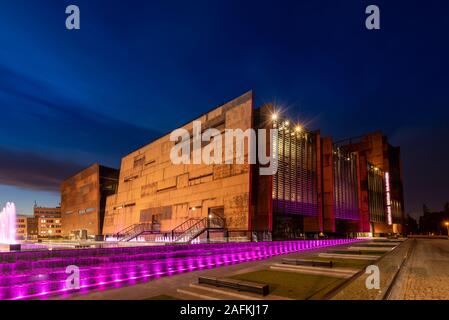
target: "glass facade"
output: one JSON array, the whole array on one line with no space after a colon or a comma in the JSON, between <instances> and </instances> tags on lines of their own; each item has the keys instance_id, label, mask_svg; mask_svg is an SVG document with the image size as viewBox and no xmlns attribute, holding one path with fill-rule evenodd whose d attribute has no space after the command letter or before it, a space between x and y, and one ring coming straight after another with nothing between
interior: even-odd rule
<instances>
[{"instance_id":1,"label":"glass facade","mask_svg":"<svg viewBox=\"0 0 449 320\"><path fill-rule=\"evenodd\" d=\"M273 213L279 214L314 216L318 215L317 173L317 153L316 138L313 133L303 132L290 126L286 120L282 122L275 122L274 127L278 129L277 143L278 159L278 169L277 173L273 178L273 187L272 191L273 205Z\"/></svg>"},{"instance_id":2,"label":"glass facade","mask_svg":"<svg viewBox=\"0 0 449 320\"><path fill-rule=\"evenodd\" d=\"M383 180L384 175L382 171L378 168L368 163L368 198L370 217L370 222L386 222L385 207L385 192Z\"/></svg>"},{"instance_id":3,"label":"glass facade","mask_svg":"<svg viewBox=\"0 0 449 320\"><path fill-rule=\"evenodd\" d=\"M357 157L353 154L345 152L340 149L334 149L333 154L333 176L334 206L335 218L340 219L355 220L359 220L358 188L357 183L358 179L357 174Z\"/></svg>"},{"instance_id":4,"label":"glass facade","mask_svg":"<svg viewBox=\"0 0 449 320\"><path fill-rule=\"evenodd\" d=\"M396 200L391 200L391 204L392 218L393 223L402 223L402 207L400 202Z\"/></svg>"}]
</instances>

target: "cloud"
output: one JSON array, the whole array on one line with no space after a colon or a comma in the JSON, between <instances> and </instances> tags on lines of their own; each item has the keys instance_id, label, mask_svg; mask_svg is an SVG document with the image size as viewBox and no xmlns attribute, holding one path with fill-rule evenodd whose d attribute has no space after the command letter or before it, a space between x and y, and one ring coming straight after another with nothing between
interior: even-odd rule
<instances>
[{"instance_id":1,"label":"cloud","mask_svg":"<svg viewBox=\"0 0 449 320\"><path fill-rule=\"evenodd\" d=\"M84 166L74 163L52 159L33 153L14 150L0 147L0 184L14 186L21 188L43 191L59 191L61 182L84 168Z\"/></svg>"},{"instance_id":2,"label":"cloud","mask_svg":"<svg viewBox=\"0 0 449 320\"><path fill-rule=\"evenodd\" d=\"M96 154L98 158L78 159L74 162L109 162L113 159L119 160L121 156L141 145L145 144L160 134L157 131L140 127L128 122L117 119L109 115L96 112L97 107L100 102L93 101L87 105L77 100L65 92L43 81L36 80L21 73L0 65L0 108L2 112L0 119L0 141L2 145L12 146L39 153L41 149L52 150L56 153L62 153L78 155Z\"/></svg>"}]
</instances>

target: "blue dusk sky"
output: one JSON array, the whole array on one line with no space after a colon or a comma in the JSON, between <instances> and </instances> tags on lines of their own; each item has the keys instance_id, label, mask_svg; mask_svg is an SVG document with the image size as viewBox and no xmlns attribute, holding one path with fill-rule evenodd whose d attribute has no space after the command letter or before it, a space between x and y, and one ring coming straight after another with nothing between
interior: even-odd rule
<instances>
[{"instance_id":1,"label":"blue dusk sky","mask_svg":"<svg viewBox=\"0 0 449 320\"><path fill-rule=\"evenodd\" d=\"M417 216L423 203L437 211L449 200L449 18L449 2L443 0L411 1L309 0L285 1L188 1L38 0L0 1L0 204L14 200L21 213L31 213L34 201L43 206L59 205L59 185L61 181L91 163L97 162L119 168L121 156L206 111L249 90L254 90L256 105L275 101L310 129L320 129L323 135L331 135L337 140L379 130L388 135L392 145L401 145L407 213ZM70 4L78 5L81 12L81 30L70 31L65 28L65 7ZM368 31L365 27L365 7L373 3L380 7L381 29Z\"/></svg>"}]
</instances>

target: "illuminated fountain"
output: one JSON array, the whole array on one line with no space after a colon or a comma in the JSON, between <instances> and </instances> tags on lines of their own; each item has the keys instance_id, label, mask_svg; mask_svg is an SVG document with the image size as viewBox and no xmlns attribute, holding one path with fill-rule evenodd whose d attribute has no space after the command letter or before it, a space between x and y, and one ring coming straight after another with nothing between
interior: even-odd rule
<instances>
[{"instance_id":1,"label":"illuminated fountain","mask_svg":"<svg viewBox=\"0 0 449 320\"><path fill-rule=\"evenodd\" d=\"M205 244L187 244L151 246L97 248L24 251L17 253L0 253L0 300L11 299L45 299L51 296L67 297L73 294L79 294L128 286L182 273L233 265L245 262L263 260L279 255L349 244L361 241L357 239L326 239L324 240L306 240ZM75 264L79 269L79 288L67 286L67 267Z\"/></svg>"},{"instance_id":2,"label":"illuminated fountain","mask_svg":"<svg viewBox=\"0 0 449 320\"><path fill-rule=\"evenodd\" d=\"M16 244L16 211L15 204L8 202L5 207L1 210L0 215L0 249L5 250L20 250L20 244Z\"/></svg>"}]
</instances>

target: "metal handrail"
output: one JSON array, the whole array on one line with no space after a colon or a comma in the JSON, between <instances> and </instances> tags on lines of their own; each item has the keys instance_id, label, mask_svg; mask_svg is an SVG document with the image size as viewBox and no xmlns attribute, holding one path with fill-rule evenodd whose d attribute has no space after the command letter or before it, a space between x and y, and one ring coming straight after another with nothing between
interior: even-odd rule
<instances>
[{"instance_id":1,"label":"metal handrail","mask_svg":"<svg viewBox=\"0 0 449 320\"><path fill-rule=\"evenodd\" d=\"M133 224L117 232L116 235L119 236L123 234L129 233L127 232L133 229L134 227L135 229L135 226L139 225L137 224Z\"/></svg>"},{"instance_id":2,"label":"metal handrail","mask_svg":"<svg viewBox=\"0 0 449 320\"><path fill-rule=\"evenodd\" d=\"M184 239L190 232L191 234L193 230L202 230L206 229L207 225L207 224L206 220L209 218L202 218L192 225L186 230L175 238L174 237L174 242L179 242L179 240ZM204 225L203 227L199 228L196 227L202 224L203 225ZM191 240L190 238L189 240Z\"/></svg>"},{"instance_id":3,"label":"metal handrail","mask_svg":"<svg viewBox=\"0 0 449 320\"><path fill-rule=\"evenodd\" d=\"M150 222L144 222L146 223L134 224L123 230L126 230L126 233L122 234L117 234L117 238L121 237L122 242L123 241L128 241L132 239L142 233L148 231L152 231L154 225Z\"/></svg>"},{"instance_id":4,"label":"metal handrail","mask_svg":"<svg viewBox=\"0 0 449 320\"><path fill-rule=\"evenodd\" d=\"M173 229L172 229L171 233L173 238L175 235L176 234L180 234L185 232L198 222L202 220L201 218L190 218L179 225Z\"/></svg>"},{"instance_id":5,"label":"metal handrail","mask_svg":"<svg viewBox=\"0 0 449 320\"><path fill-rule=\"evenodd\" d=\"M207 229L223 229L225 220L220 217L216 216L211 218L207 217L200 219L181 234L175 238L173 236L174 242L178 242L183 239L188 239L188 241L193 240L194 237L199 235Z\"/></svg>"}]
</instances>

